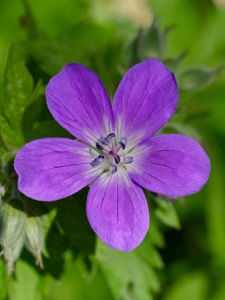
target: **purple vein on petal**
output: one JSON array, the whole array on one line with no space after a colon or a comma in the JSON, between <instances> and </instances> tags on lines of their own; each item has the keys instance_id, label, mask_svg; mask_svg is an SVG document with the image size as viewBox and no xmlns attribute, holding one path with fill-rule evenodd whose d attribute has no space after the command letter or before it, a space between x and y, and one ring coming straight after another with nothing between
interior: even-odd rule
<instances>
[{"instance_id":1,"label":"purple vein on petal","mask_svg":"<svg viewBox=\"0 0 225 300\"><path fill-rule=\"evenodd\" d=\"M101 136L101 132L100 132L98 127L96 125L92 117L87 108L84 104L80 99L80 98L77 94L75 90L74 89L74 93L77 97L77 101L78 100L85 110L89 117L92 122L93 125L96 129L100 136ZM89 89L90 91L90 88Z\"/></svg>"},{"instance_id":2,"label":"purple vein on petal","mask_svg":"<svg viewBox=\"0 0 225 300\"><path fill-rule=\"evenodd\" d=\"M142 100L135 113L130 123L126 133L125 136L128 136L129 134L129 133L131 126L136 118L138 113L140 109L143 105L146 98L150 91L151 90L155 89L154 88L154 85L153 87L151 86L146 92ZM142 124L145 122L141 123Z\"/></svg>"},{"instance_id":3,"label":"purple vein on petal","mask_svg":"<svg viewBox=\"0 0 225 300\"><path fill-rule=\"evenodd\" d=\"M78 191L79 189L79 187L82 186L82 180L84 178L88 175L92 175L91 171L89 174L86 174L80 178L77 182L79 182L80 180L81 185L78 186ZM75 183L73 183L63 189L61 190L63 191L67 189L73 185ZM74 174L68 177L67 179L73 177L73 175L77 175L79 173L75 173L77 174ZM96 176L97 178L97 173Z\"/></svg>"},{"instance_id":4,"label":"purple vein on petal","mask_svg":"<svg viewBox=\"0 0 225 300\"><path fill-rule=\"evenodd\" d=\"M169 185L167 184L156 177L148 173L147 172L136 165L135 168L135 170L139 169L141 172L142 175L143 173L146 174L160 182L166 185ZM147 181L149 183L150 183L145 177L144 175L143 178L143 179Z\"/></svg>"},{"instance_id":5,"label":"purple vein on petal","mask_svg":"<svg viewBox=\"0 0 225 300\"><path fill-rule=\"evenodd\" d=\"M96 170L92 170L92 168L90 172L90 170L85 171L83 176L79 178L80 179L76 182L81 181L82 183L82 179L87 177L87 175L91 175L92 176L95 172L96 174L96 178L97 176ZM81 173L79 171L78 173L74 173L67 177L51 185L50 188L64 181L77 175ZM63 191L67 189L73 185L74 183L73 181L73 183L67 186L63 189L60 190Z\"/></svg>"},{"instance_id":6,"label":"purple vein on petal","mask_svg":"<svg viewBox=\"0 0 225 300\"><path fill-rule=\"evenodd\" d=\"M102 210L102 206L105 199L105 196L108 190L110 183L112 179L112 175L110 175L110 178L108 183L107 184L106 188L104 192L104 194L102 198L100 208L100 213ZM108 176L106 176L105 181L104 179L103 184L105 183L108 178Z\"/></svg>"},{"instance_id":7,"label":"purple vein on petal","mask_svg":"<svg viewBox=\"0 0 225 300\"><path fill-rule=\"evenodd\" d=\"M95 137L96 140L93 139L94 134L88 130L86 127L85 130L89 132L91 136L86 135L88 134L83 133L83 135L84 135L90 139L95 143L97 139L97 137ZM68 112L76 122L80 125L81 125L79 121L78 123L78 121L74 116L68 109L64 104L62 104L63 106ZM69 123L65 122L66 123L70 126L71 126ZM96 125L95 126L97 129Z\"/></svg>"},{"instance_id":8,"label":"purple vein on petal","mask_svg":"<svg viewBox=\"0 0 225 300\"><path fill-rule=\"evenodd\" d=\"M132 91L135 85L135 83L133 83L132 88L131 86L129 93L127 98L126 96L126 100L125 111L123 113L122 121L120 125L120 130L119 134L121 135L118 135L120 139L123 134L124 136L123 131L123 127L125 118L128 108L128 101L130 97Z\"/></svg>"}]
</instances>

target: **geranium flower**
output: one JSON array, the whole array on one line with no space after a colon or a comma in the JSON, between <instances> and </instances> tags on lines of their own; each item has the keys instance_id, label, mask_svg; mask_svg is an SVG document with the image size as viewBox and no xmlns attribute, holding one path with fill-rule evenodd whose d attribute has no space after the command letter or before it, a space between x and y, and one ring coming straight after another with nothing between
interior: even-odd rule
<instances>
[{"instance_id":1,"label":"geranium flower","mask_svg":"<svg viewBox=\"0 0 225 300\"><path fill-rule=\"evenodd\" d=\"M143 239L149 227L149 212L145 196L141 186L155 193L174 198L194 193L200 190L208 179L210 168L210 163L207 155L198 143L189 137L178 134L164 134L157 136L153 136L173 115L177 106L178 96L178 90L174 76L159 60L152 58L136 65L129 70L122 80L116 92L112 106L103 84L95 73L82 65L74 63L67 65L55 76L50 81L46 89L47 104L50 111L57 122L78 139L73 140L62 138L46 138L33 141L25 145L18 153L15 159L15 169L19 176L19 190L30 198L42 201L54 201L71 195L90 184L86 207L87 216L91 226L101 240L111 247L124 251L130 251L139 245Z\"/></svg>"}]
</instances>

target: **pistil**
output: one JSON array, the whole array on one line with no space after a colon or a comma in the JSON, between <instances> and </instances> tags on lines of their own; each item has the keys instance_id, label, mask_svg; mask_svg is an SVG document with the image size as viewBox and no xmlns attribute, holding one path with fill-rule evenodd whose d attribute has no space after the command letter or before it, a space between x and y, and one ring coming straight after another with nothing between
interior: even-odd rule
<instances>
[{"instance_id":1,"label":"pistil","mask_svg":"<svg viewBox=\"0 0 225 300\"><path fill-rule=\"evenodd\" d=\"M133 157L131 156L126 156L123 154L119 154L120 150L120 149L125 150L127 143L127 139L126 137L122 137L118 143L118 139L117 141L116 137L115 133L111 133L106 136L108 137L100 137L98 141L96 143L96 148L104 153L101 154L91 162L92 167L99 165L106 159L111 168L111 174L112 174L116 173L118 168L117 165L120 165L121 161L121 156L123 159L123 163L125 164L129 164L133 162ZM115 139L114 141L112 140ZM106 149L108 148L109 150Z\"/></svg>"}]
</instances>

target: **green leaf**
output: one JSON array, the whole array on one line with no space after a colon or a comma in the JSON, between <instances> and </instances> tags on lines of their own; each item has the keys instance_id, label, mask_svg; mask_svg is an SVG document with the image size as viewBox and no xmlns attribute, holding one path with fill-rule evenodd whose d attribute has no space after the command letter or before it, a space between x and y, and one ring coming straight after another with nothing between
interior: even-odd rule
<instances>
[{"instance_id":1,"label":"green leaf","mask_svg":"<svg viewBox=\"0 0 225 300\"><path fill-rule=\"evenodd\" d=\"M60 227L66 236L68 240L72 245L74 247L82 251L87 254L94 253L95 245L95 235L88 222L86 215L85 205L86 201L87 191L83 189L81 192L77 193L72 197L58 201L57 206L57 219L59 223Z\"/></svg>"},{"instance_id":2,"label":"green leaf","mask_svg":"<svg viewBox=\"0 0 225 300\"><path fill-rule=\"evenodd\" d=\"M194 67L183 70L179 75L178 73L177 76L178 84L180 91L187 92L194 92L206 87L208 85L219 75L222 69L223 68L212 69L204 67Z\"/></svg>"},{"instance_id":3,"label":"green leaf","mask_svg":"<svg viewBox=\"0 0 225 300\"><path fill-rule=\"evenodd\" d=\"M64 271L60 278L56 280L50 276L46 275L46 291L44 299L47 300L63 300L61 299L70 300L93 300L102 299L113 300L109 290L102 274L96 268L93 274L87 273L85 265L83 259L83 255L78 255L75 259L72 251L68 251L62 256L65 262L63 271Z\"/></svg>"},{"instance_id":4,"label":"green leaf","mask_svg":"<svg viewBox=\"0 0 225 300\"><path fill-rule=\"evenodd\" d=\"M163 131L168 131L166 130L171 128L171 129L180 134L184 134L189 136L191 137L200 143L201 143L203 138L202 137L198 131L191 125L187 123L185 123L169 121L163 128Z\"/></svg>"},{"instance_id":5,"label":"green leaf","mask_svg":"<svg viewBox=\"0 0 225 300\"><path fill-rule=\"evenodd\" d=\"M44 233L44 242L43 249L42 251L45 256L48 256L48 252L46 247L47 237L49 233L55 219L56 215L57 214L56 209L52 209L47 213L46 213L41 216L41 220L43 225Z\"/></svg>"},{"instance_id":6,"label":"green leaf","mask_svg":"<svg viewBox=\"0 0 225 300\"><path fill-rule=\"evenodd\" d=\"M164 265L163 261L158 251L153 245L151 242L151 236L153 231L152 227L151 227L142 243L137 248L135 251L150 265L148 266L161 269Z\"/></svg>"},{"instance_id":7,"label":"green leaf","mask_svg":"<svg viewBox=\"0 0 225 300\"><path fill-rule=\"evenodd\" d=\"M40 283L44 281L39 276L35 269L26 262L22 260L18 260L16 263L15 268L15 277L9 281L8 289L9 297L10 300L43 300L42 295L43 287Z\"/></svg>"},{"instance_id":8,"label":"green leaf","mask_svg":"<svg viewBox=\"0 0 225 300\"><path fill-rule=\"evenodd\" d=\"M39 63L42 70L51 76L52 76L59 72L62 68L62 67L71 62L76 61L76 54L75 49L71 47L71 46L64 42L60 42L47 39L48 40L42 39L38 39L27 44L27 49L32 57Z\"/></svg>"},{"instance_id":9,"label":"green leaf","mask_svg":"<svg viewBox=\"0 0 225 300\"><path fill-rule=\"evenodd\" d=\"M203 300L207 299L208 280L207 279L205 274L201 272L192 273L194 272L191 273L183 276L184 277L178 278L169 290L163 300L195 300Z\"/></svg>"},{"instance_id":10,"label":"green leaf","mask_svg":"<svg viewBox=\"0 0 225 300\"><path fill-rule=\"evenodd\" d=\"M35 38L38 34L37 26L30 6L28 1L26 0L22 0L22 3L24 7L25 11L25 13L21 21L23 27L27 29L27 31L29 38Z\"/></svg>"},{"instance_id":11,"label":"green leaf","mask_svg":"<svg viewBox=\"0 0 225 300\"><path fill-rule=\"evenodd\" d=\"M178 229L180 229L180 224L179 219L177 215L176 211L172 203L166 202L162 200L157 200L158 208L155 209L154 214L162 223L168 226Z\"/></svg>"},{"instance_id":12,"label":"green leaf","mask_svg":"<svg viewBox=\"0 0 225 300\"><path fill-rule=\"evenodd\" d=\"M7 271L6 270L6 266L4 262L3 261L2 257L0 257L0 284L1 282L0 291L0 300L6 299L7 291L7 279L6 275Z\"/></svg>"},{"instance_id":13,"label":"green leaf","mask_svg":"<svg viewBox=\"0 0 225 300\"><path fill-rule=\"evenodd\" d=\"M19 51L16 47L12 45L9 50L8 58L0 100L0 130L3 141L10 147L21 147L24 143L24 139L22 133L22 128L21 124L24 111L25 111L26 107L30 105L34 99L34 97L38 97L42 91L39 83L33 93L33 80L26 67L24 62L19 53Z\"/></svg>"},{"instance_id":14,"label":"green leaf","mask_svg":"<svg viewBox=\"0 0 225 300\"><path fill-rule=\"evenodd\" d=\"M115 299L132 300L130 299L141 300L146 300L153 299L151 294L159 290L159 282L157 277L153 269L150 265L143 257L144 255L146 259L146 250L140 249L125 253L120 251L115 250L109 247L99 240L98 239L96 254L96 259L97 263L105 276L109 286ZM146 245L142 247L145 248Z\"/></svg>"},{"instance_id":15,"label":"green leaf","mask_svg":"<svg viewBox=\"0 0 225 300\"><path fill-rule=\"evenodd\" d=\"M174 72L179 66L186 56L187 55L187 51L183 51L183 52L176 56L164 59L163 61L164 63L167 67L169 69Z\"/></svg>"},{"instance_id":16,"label":"green leaf","mask_svg":"<svg viewBox=\"0 0 225 300\"><path fill-rule=\"evenodd\" d=\"M129 46L128 50L127 48L126 58L128 61L128 65L131 66L144 60L153 57L162 58L164 56L167 45L167 35L170 28L168 28L164 30L160 27L158 21L154 19L153 25L152 23L151 27L146 30L139 30L136 37L135 38Z\"/></svg>"}]
</instances>

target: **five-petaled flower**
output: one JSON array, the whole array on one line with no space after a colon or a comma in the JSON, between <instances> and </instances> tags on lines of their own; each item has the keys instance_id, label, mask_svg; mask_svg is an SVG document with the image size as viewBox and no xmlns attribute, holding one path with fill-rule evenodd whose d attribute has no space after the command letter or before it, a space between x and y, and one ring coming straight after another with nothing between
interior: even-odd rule
<instances>
[{"instance_id":1,"label":"five-petaled flower","mask_svg":"<svg viewBox=\"0 0 225 300\"><path fill-rule=\"evenodd\" d=\"M25 145L18 153L15 159L15 169L19 176L19 190L29 197L41 201L54 201L71 195L90 184L86 206L86 212L90 225L99 237L109 246L124 251L130 251L139 245L143 239L149 227L149 213L146 199L141 186L155 193L164 195L174 198L194 193L200 190L208 179L210 168L210 162L207 155L198 143L189 137L178 134L168 134L154 135L171 117L175 111L178 99L178 90L174 76L159 60L152 58L136 65L129 70L122 80L115 94L114 101L112 105L103 84L94 72L80 64L72 63L64 67L61 72L51 79L46 89L47 104L50 111L57 122L78 139L73 140L62 138L46 138L33 141Z\"/></svg>"}]
</instances>

